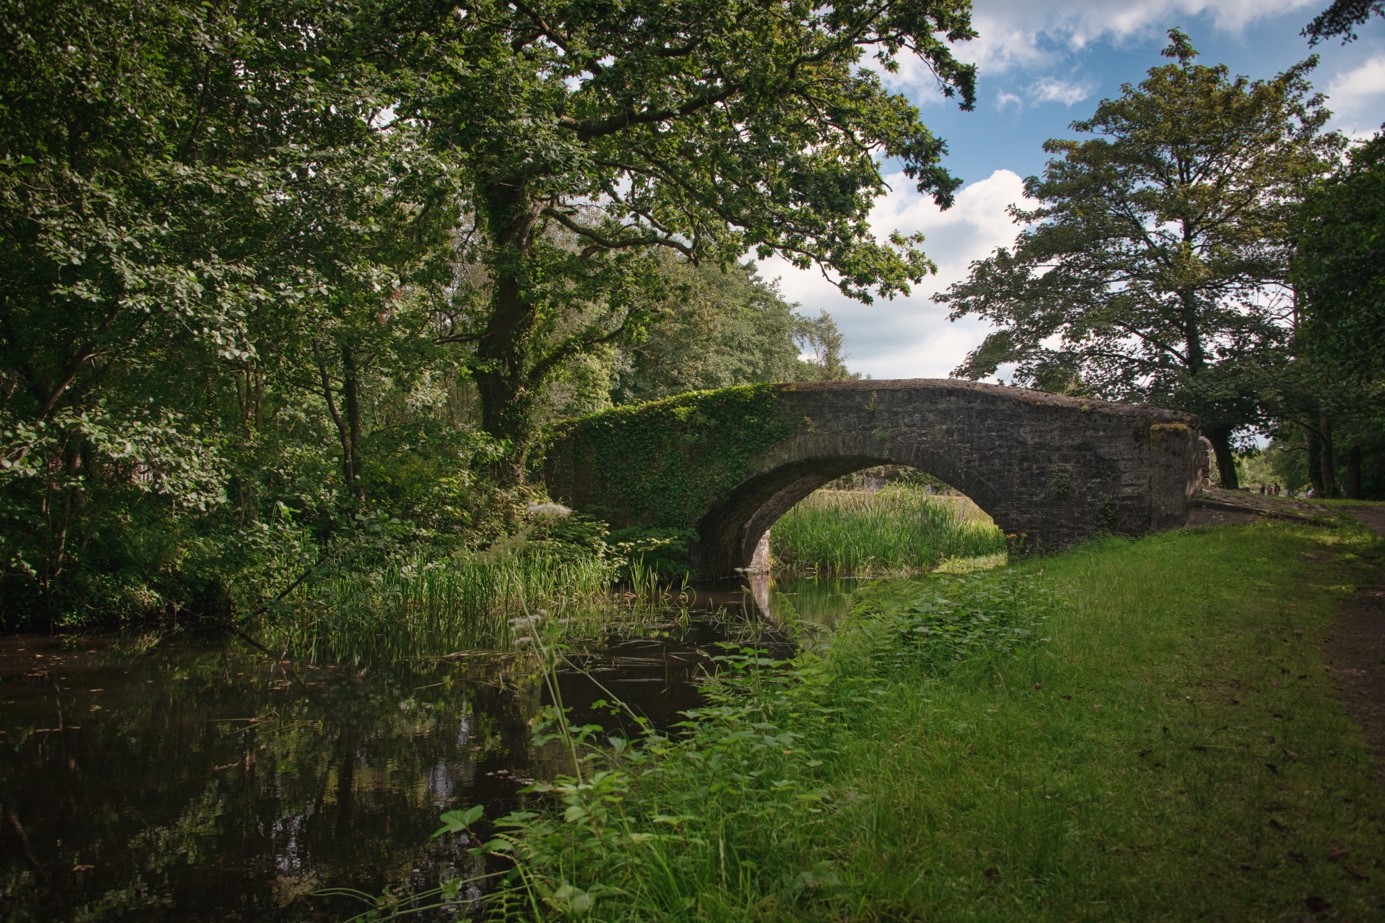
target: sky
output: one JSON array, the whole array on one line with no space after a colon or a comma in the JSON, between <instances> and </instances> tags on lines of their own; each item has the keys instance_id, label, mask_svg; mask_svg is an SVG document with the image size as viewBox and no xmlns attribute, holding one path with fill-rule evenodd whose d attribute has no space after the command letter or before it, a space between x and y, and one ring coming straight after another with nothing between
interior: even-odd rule
<instances>
[{"instance_id":1,"label":"sky","mask_svg":"<svg viewBox=\"0 0 1385 923\"><path fill-rule=\"evenodd\" d=\"M1331 0L973 0L973 24L980 37L956 47L956 57L979 66L976 109L964 113L937 93L934 78L921 65L905 63L890 85L919 105L924 123L948 144L945 166L964 183L952 208L943 212L886 163L890 192L875 204L871 225L882 240L893 230L925 234L924 250L940 270L904 296L865 305L846 299L817 271L801 271L774 257L761 263L761 276L778 280L782 295L808 316L826 308L844 336L847 367L874 379L948 377L990 329L975 317L949 322L946 309L930 297L967 275L969 264L1013 243L1018 230L1006 209L1021 200L1023 178L1042 173L1047 158L1041 147L1049 138L1078 138L1070 123L1090 117L1102 99L1119 97L1122 83L1139 84L1151 68L1170 62L1159 54L1175 26L1188 34L1202 65L1226 64L1232 75L1267 80L1315 53L1321 60L1309 78L1334 114L1327 127L1357 138L1369 137L1385 123L1385 18L1374 17L1357 29L1358 39L1344 45L1338 38L1310 47L1300 32Z\"/></svg>"}]
</instances>

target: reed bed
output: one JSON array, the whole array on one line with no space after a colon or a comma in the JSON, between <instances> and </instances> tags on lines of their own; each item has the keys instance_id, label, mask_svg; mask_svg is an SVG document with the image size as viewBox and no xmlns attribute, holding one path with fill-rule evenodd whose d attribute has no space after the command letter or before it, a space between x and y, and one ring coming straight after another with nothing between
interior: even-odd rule
<instances>
[{"instance_id":1,"label":"reed bed","mask_svg":"<svg viewBox=\"0 0 1385 923\"><path fill-rule=\"evenodd\" d=\"M510 650L532 640L538 631L586 618L605 597L614 575L613 565L601 555L541 554L518 556L472 556L394 563L363 573L339 573L305 586L262 628L263 643L301 660L350 662L386 661L463 652Z\"/></svg>"},{"instance_id":2,"label":"reed bed","mask_svg":"<svg viewBox=\"0 0 1385 923\"><path fill-rule=\"evenodd\" d=\"M937 496L912 486L893 486L874 492L847 490L819 490L794 507L773 526L770 546L778 564L797 570L821 570L862 575L914 573L936 569L945 561L1003 555L1006 549L1005 536L984 513L965 497Z\"/></svg>"}]
</instances>

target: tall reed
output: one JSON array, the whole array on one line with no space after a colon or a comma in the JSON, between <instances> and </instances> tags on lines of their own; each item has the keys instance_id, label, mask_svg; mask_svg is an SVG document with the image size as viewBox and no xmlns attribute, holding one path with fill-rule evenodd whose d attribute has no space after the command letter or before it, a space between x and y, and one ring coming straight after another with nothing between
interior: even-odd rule
<instances>
[{"instance_id":1,"label":"tall reed","mask_svg":"<svg viewBox=\"0 0 1385 923\"><path fill-rule=\"evenodd\" d=\"M964 497L936 496L916 487L894 486L875 492L848 490L819 490L793 508L772 527L771 548L777 562L792 569L818 569L859 574L908 573L934 569L945 560L995 555L1005 552L1005 536L977 507Z\"/></svg>"},{"instance_id":2,"label":"tall reed","mask_svg":"<svg viewBox=\"0 0 1385 923\"><path fill-rule=\"evenodd\" d=\"M392 563L361 573L340 573L304 586L261 630L264 644L306 660L359 662L391 660L468 651L508 649L532 636L536 622L569 618L582 604L599 600L613 577L613 567L602 555L538 554L516 555L473 555Z\"/></svg>"}]
</instances>

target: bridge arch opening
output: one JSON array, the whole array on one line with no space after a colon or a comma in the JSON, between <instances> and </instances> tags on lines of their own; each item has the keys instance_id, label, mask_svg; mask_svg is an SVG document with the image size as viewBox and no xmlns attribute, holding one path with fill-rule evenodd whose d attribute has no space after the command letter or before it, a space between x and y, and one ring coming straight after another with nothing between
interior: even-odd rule
<instances>
[{"instance_id":1,"label":"bridge arch opening","mask_svg":"<svg viewBox=\"0 0 1385 923\"><path fill-rule=\"evenodd\" d=\"M801 458L745 480L723 502L714 507L697 523L698 547L694 549L695 571L704 574L754 573L767 571L770 565L771 533L774 525L799 505L828 489L871 495L878 489L863 484L851 485L843 482L852 475L893 472L899 481L909 477L902 472L913 472L917 475L910 490L918 492L908 499L917 501L927 494L923 483L934 485L936 494L952 494L979 512L983 527L997 525L994 513L986 508L984 494L980 499L925 467L902 462L888 455L874 453ZM1003 548L1003 538L998 538L998 549Z\"/></svg>"},{"instance_id":2,"label":"bridge arch opening","mask_svg":"<svg viewBox=\"0 0 1385 923\"><path fill-rule=\"evenodd\" d=\"M889 465L862 469L827 483L810 493L777 519L757 546L750 570L771 569L796 574L825 572L845 577L928 572L964 560L963 567L992 566L1006 561L1007 541L992 517L964 493L921 470L905 466Z\"/></svg>"}]
</instances>

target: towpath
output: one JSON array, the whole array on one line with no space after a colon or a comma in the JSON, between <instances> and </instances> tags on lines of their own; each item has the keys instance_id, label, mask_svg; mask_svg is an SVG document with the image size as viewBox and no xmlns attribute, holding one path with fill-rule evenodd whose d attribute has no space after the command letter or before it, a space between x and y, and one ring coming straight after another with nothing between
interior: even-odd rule
<instances>
[{"instance_id":1,"label":"towpath","mask_svg":"<svg viewBox=\"0 0 1385 923\"><path fill-rule=\"evenodd\" d=\"M1377 573L1374 585L1359 588L1344 605L1327 643L1328 663L1347 711L1364 729L1368 744L1375 758L1376 776L1385 783L1385 567ZM1385 537L1385 507L1360 507L1348 511L1378 533Z\"/></svg>"}]
</instances>

